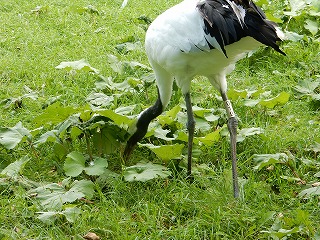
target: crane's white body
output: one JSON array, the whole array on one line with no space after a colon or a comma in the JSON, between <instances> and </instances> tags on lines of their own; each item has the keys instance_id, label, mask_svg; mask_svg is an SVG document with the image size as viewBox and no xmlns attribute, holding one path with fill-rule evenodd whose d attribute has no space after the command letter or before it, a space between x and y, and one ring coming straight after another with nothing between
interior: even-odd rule
<instances>
[{"instance_id":1,"label":"crane's white body","mask_svg":"<svg viewBox=\"0 0 320 240\"><path fill-rule=\"evenodd\" d=\"M233 70L236 62L245 56L247 52L257 49L262 44L251 37L245 37L234 43L225 47L228 57L225 56L215 38L208 35L204 32L204 22L196 6L199 0L186 0L169 9L156 18L149 28L146 35L145 46L150 63L154 69L160 96L163 108L167 106L171 96L173 79L175 79L183 94L189 93L191 80L197 75L206 76L216 89L217 88L220 92L226 92L227 88L226 75ZM210 50L207 40L215 48Z\"/></svg>"}]
</instances>

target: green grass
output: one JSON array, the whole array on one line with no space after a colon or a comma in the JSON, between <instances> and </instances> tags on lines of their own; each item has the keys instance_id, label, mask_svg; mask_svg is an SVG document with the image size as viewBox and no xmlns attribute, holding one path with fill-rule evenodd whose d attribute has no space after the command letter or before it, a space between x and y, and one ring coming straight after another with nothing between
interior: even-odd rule
<instances>
[{"instance_id":1,"label":"green grass","mask_svg":"<svg viewBox=\"0 0 320 240\"><path fill-rule=\"evenodd\" d=\"M319 111L307 98L298 98L293 88L301 81L319 77L319 42L308 40L297 42L286 42L282 47L288 56L284 57L268 49L261 49L251 57L238 62L236 70L229 76L229 87L240 90L263 88L274 96L283 91L290 93L290 99L285 105L269 110L260 106L246 107L242 99L233 101L234 108L240 120L239 128L262 127L265 134L251 137L238 144L239 170L243 190L240 200L233 199L232 193L228 138L224 137L212 147L194 146L201 150L194 162L195 182L190 185L184 178L182 173L168 179L158 179L145 182L126 182L121 179L109 179L105 184L95 182L95 194L91 202L79 201L71 204L78 205L83 212L73 224L61 218L53 225L46 225L36 218L39 210L27 191L27 186L13 181L8 184L0 184L0 239L79 239L88 232L94 232L104 239L272 239L270 231L278 234L280 229L299 229L287 239L316 239L316 232L320 236L319 198L302 199L296 196L305 186L281 178L285 176L294 177L293 172L286 165L274 165L273 169L254 170L253 155L284 152L296 156L295 168L300 177L308 183L316 182L314 175L318 170L315 165L302 164L299 159L307 158L315 162L320 161L316 153L305 150L320 140ZM0 127L11 127L21 121L27 129L37 129L34 119L44 111L43 107L52 97L61 96L58 100L62 105L80 108L86 105L86 98L94 89L98 76L89 73L81 72L74 74L54 68L62 62L85 59L104 76L111 76L119 83L129 76L140 77L141 71L118 74L113 71L108 62L108 54L116 55L122 61L136 61L148 65L143 45L146 24L137 18L144 15L153 20L159 13L179 1L144 1L130 0L125 9L120 9L122 1L96 1L92 3L82 0L62 1L5 1L0 4L0 100L25 95L25 85L38 93L38 100L23 99L21 108L0 106ZM40 147L34 155L26 144L21 144L13 150L0 149L0 170L28 153L31 159L25 167L22 175L43 185L48 182L59 182L66 178L63 169L63 160L54 158L54 147L49 144ZM213 96L218 93L204 78L197 78L192 85L192 97L195 104L204 108L223 108L222 103ZM147 94L142 91L117 99L119 106L138 104L134 114L152 104L156 98L156 88L151 84ZM146 148L136 148L129 165L141 160L162 162ZM117 45L130 39L141 42L142 47L127 53L119 53L116 49ZM109 165L119 172L121 165L121 150L108 157ZM168 109L183 101L180 91L175 91ZM83 10L91 3L100 14ZM79 149L84 148L82 141L74 143ZM39 12L32 12L37 5L42 6ZM294 30L303 28L296 21ZM144 141L158 143L155 139L151 138ZM45 126L44 131L54 126Z\"/></svg>"}]
</instances>

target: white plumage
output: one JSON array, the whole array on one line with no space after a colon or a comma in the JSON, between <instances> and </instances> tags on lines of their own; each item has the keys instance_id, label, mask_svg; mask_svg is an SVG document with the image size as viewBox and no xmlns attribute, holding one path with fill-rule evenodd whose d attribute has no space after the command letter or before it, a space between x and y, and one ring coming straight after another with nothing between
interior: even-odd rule
<instances>
[{"instance_id":1,"label":"white plumage","mask_svg":"<svg viewBox=\"0 0 320 240\"><path fill-rule=\"evenodd\" d=\"M137 122L137 130L128 141L125 152L127 158L136 144L146 134L149 123L163 111L169 103L172 92L172 84L175 79L186 99L188 118L189 143L188 148L188 175L191 175L191 164L192 142L195 122L193 116L189 91L191 82L194 77L199 75L207 77L210 82L222 95L229 118L229 128L231 139L234 178L235 196L238 197L235 144L237 121L230 102L226 97L227 87L226 75L234 69L235 63L249 52L264 44L272 47L277 51L284 54L275 43L281 40L280 32L273 22L267 20L261 9L248 0L185 0L159 15L150 26L146 34L145 45L147 55L150 63L155 73L158 90L159 98L155 104L141 113Z\"/></svg>"}]
</instances>

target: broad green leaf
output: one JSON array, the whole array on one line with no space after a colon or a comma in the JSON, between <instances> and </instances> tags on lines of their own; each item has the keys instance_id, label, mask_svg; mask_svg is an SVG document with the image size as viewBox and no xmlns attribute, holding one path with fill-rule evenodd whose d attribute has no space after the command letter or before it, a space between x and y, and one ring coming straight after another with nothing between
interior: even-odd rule
<instances>
[{"instance_id":1,"label":"broad green leaf","mask_svg":"<svg viewBox=\"0 0 320 240\"><path fill-rule=\"evenodd\" d=\"M76 221L81 213L81 210L79 208L75 207L68 207L63 211L60 213L66 218L68 222L73 223Z\"/></svg>"},{"instance_id":2,"label":"broad green leaf","mask_svg":"<svg viewBox=\"0 0 320 240\"><path fill-rule=\"evenodd\" d=\"M82 111L81 112L78 118L78 113L77 116L77 120L72 122L74 123L72 125L80 123L77 121L80 120L82 122L86 122L88 121L93 117L94 113L91 108L88 106L86 106L90 108L91 109L85 109Z\"/></svg>"},{"instance_id":3,"label":"broad green leaf","mask_svg":"<svg viewBox=\"0 0 320 240\"><path fill-rule=\"evenodd\" d=\"M283 163L287 161L288 157L285 153L278 153L274 154L255 154L253 158L257 165L253 168L256 170L259 170L266 166L273 165L271 164Z\"/></svg>"},{"instance_id":4,"label":"broad green leaf","mask_svg":"<svg viewBox=\"0 0 320 240\"><path fill-rule=\"evenodd\" d=\"M30 190L28 193L36 198L43 207L48 210L60 210L65 203L71 203L84 197L92 198L94 191L94 185L91 181L87 180L75 181L71 183L70 177L61 183L52 183Z\"/></svg>"},{"instance_id":5,"label":"broad green leaf","mask_svg":"<svg viewBox=\"0 0 320 240\"><path fill-rule=\"evenodd\" d=\"M51 124L56 124L61 122L66 119L71 115L75 113L77 110L71 107L65 107L60 104L62 103L57 102L49 106L39 115L33 120L36 125L39 126Z\"/></svg>"},{"instance_id":6,"label":"broad green leaf","mask_svg":"<svg viewBox=\"0 0 320 240\"><path fill-rule=\"evenodd\" d=\"M87 180L83 180L77 181L76 179L71 185L71 189L68 191L79 192L80 192L84 194L89 199L93 197L94 193L94 183L91 181Z\"/></svg>"},{"instance_id":7,"label":"broad green leaf","mask_svg":"<svg viewBox=\"0 0 320 240\"><path fill-rule=\"evenodd\" d=\"M306 2L302 0L289 0L289 2L291 10L290 12L288 11L286 11L282 12L286 15L290 16L295 17L300 15L300 11L304 9L306 6Z\"/></svg>"},{"instance_id":8,"label":"broad green leaf","mask_svg":"<svg viewBox=\"0 0 320 240\"><path fill-rule=\"evenodd\" d=\"M40 215L36 218L38 219L42 222L48 225L50 225L54 224L57 219L59 218L60 214L59 212L53 211L50 211L46 212L35 212Z\"/></svg>"},{"instance_id":9,"label":"broad green leaf","mask_svg":"<svg viewBox=\"0 0 320 240\"><path fill-rule=\"evenodd\" d=\"M68 222L72 223L75 222L79 215L80 215L81 211L79 208L75 207L69 207L65 210L61 212L56 211L40 212L35 212L40 215L37 218L44 223L48 225L50 225L54 224L56 220L58 220L60 216L64 216Z\"/></svg>"},{"instance_id":10,"label":"broad green leaf","mask_svg":"<svg viewBox=\"0 0 320 240\"><path fill-rule=\"evenodd\" d=\"M215 131L206 135L205 137L197 137L196 140L197 141L202 143L208 146L212 146L212 145L220 140L220 133L221 129L219 129Z\"/></svg>"},{"instance_id":11,"label":"broad green leaf","mask_svg":"<svg viewBox=\"0 0 320 240\"><path fill-rule=\"evenodd\" d=\"M211 126L208 121L205 121L207 120L201 118L195 117L196 124L195 127L197 131L202 132L206 132L210 130L211 130Z\"/></svg>"},{"instance_id":12,"label":"broad green leaf","mask_svg":"<svg viewBox=\"0 0 320 240\"><path fill-rule=\"evenodd\" d=\"M312 35L315 36L319 30L319 27L318 22L310 20L311 19L307 19L305 22L305 23L304 27L311 32Z\"/></svg>"},{"instance_id":13,"label":"broad green leaf","mask_svg":"<svg viewBox=\"0 0 320 240\"><path fill-rule=\"evenodd\" d=\"M216 115L212 113L208 113L204 115L204 119L209 122L214 122L219 120L221 116Z\"/></svg>"},{"instance_id":14,"label":"broad green leaf","mask_svg":"<svg viewBox=\"0 0 320 240\"><path fill-rule=\"evenodd\" d=\"M108 56L108 60L111 68L117 73L122 74L126 70L124 69L130 68L133 70L137 68L143 68L141 69L151 70L151 68L145 65L138 62L132 61L120 61L116 56L109 54Z\"/></svg>"},{"instance_id":15,"label":"broad green leaf","mask_svg":"<svg viewBox=\"0 0 320 240\"><path fill-rule=\"evenodd\" d=\"M284 34L285 34L285 38L290 41L295 42L297 42L303 39L304 37L304 35L299 35L299 34L295 32L285 31Z\"/></svg>"},{"instance_id":16,"label":"broad green leaf","mask_svg":"<svg viewBox=\"0 0 320 240\"><path fill-rule=\"evenodd\" d=\"M73 140L74 140L76 139L84 133L84 131L79 128L80 127L74 126L71 128L70 135Z\"/></svg>"},{"instance_id":17,"label":"broad green leaf","mask_svg":"<svg viewBox=\"0 0 320 240\"><path fill-rule=\"evenodd\" d=\"M119 114L118 114L111 110L105 109L107 110L101 110L97 111L97 113L110 119L116 124L119 126L128 125L130 125L131 124L133 120L126 116Z\"/></svg>"},{"instance_id":18,"label":"broad green leaf","mask_svg":"<svg viewBox=\"0 0 320 240\"><path fill-rule=\"evenodd\" d=\"M84 169L87 174L91 176L95 176L94 175L98 176L104 173L105 170L108 165L107 159L103 158L96 157L93 161L89 163L89 166Z\"/></svg>"},{"instance_id":19,"label":"broad green leaf","mask_svg":"<svg viewBox=\"0 0 320 240\"><path fill-rule=\"evenodd\" d=\"M256 106L261 100L257 99L245 99L244 104L245 106L252 107Z\"/></svg>"},{"instance_id":20,"label":"broad green leaf","mask_svg":"<svg viewBox=\"0 0 320 240\"><path fill-rule=\"evenodd\" d=\"M206 113L208 113L213 112L209 109L205 109L197 106L193 106L192 108L195 116L202 118L204 118Z\"/></svg>"},{"instance_id":21,"label":"broad green leaf","mask_svg":"<svg viewBox=\"0 0 320 240\"><path fill-rule=\"evenodd\" d=\"M141 43L139 42L134 42L136 43L130 42L124 42L126 43L122 43L115 46L117 47L115 47L119 53L129 53L127 52L131 51L138 49L141 49Z\"/></svg>"},{"instance_id":22,"label":"broad green leaf","mask_svg":"<svg viewBox=\"0 0 320 240\"><path fill-rule=\"evenodd\" d=\"M229 89L227 93L227 94L231 101L232 100L237 100L239 98L243 98L243 99L247 97L248 92L245 90L239 90L233 89Z\"/></svg>"},{"instance_id":23,"label":"broad green leaf","mask_svg":"<svg viewBox=\"0 0 320 240\"><path fill-rule=\"evenodd\" d=\"M24 127L23 127L21 122L18 122L14 127L10 128L6 128L0 127L0 144L2 144L5 148L9 149L13 149L15 147L22 141L24 137L31 138L32 138L32 136L29 130Z\"/></svg>"},{"instance_id":24,"label":"broad green leaf","mask_svg":"<svg viewBox=\"0 0 320 240\"><path fill-rule=\"evenodd\" d=\"M299 228L300 227L295 227L291 229L287 229L281 228L276 232L274 232L272 233L280 239L282 239L286 236L289 236L294 233L298 233L300 231Z\"/></svg>"},{"instance_id":25,"label":"broad green leaf","mask_svg":"<svg viewBox=\"0 0 320 240\"><path fill-rule=\"evenodd\" d=\"M244 141L245 138L249 136L262 134L264 132L262 128L244 128L240 130L239 129L237 136L237 142L241 142Z\"/></svg>"},{"instance_id":26,"label":"broad green leaf","mask_svg":"<svg viewBox=\"0 0 320 240\"><path fill-rule=\"evenodd\" d=\"M92 141L96 149L101 153L110 154L119 149L121 142L123 142L128 138L127 131L124 130L120 128L116 125L110 124L106 124L106 126L102 128L97 128L97 131L94 132L92 137Z\"/></svg>"},{"instance_id":27,"label":"broad green leaf","mask_svg":"<svg viewBox=\"0 0 320 240\"><path fill-rule=\"evenodd\" d=\"M85 166L85 159L82 153L74 151L68 154L64 164L64 170L66 175L68 176L75 177L79 175L84 170Z\"/></svg>"},{"instance_id":28,"label":"broad green leaf","mask_svg":"<svg viewBox=\"0 0 320 240\"><path fill-rule=\"evenodd\" d=\"M278 23L282 23L283 22L281 18L276 18L278 17L272 16L274 15L268 12L267 12L265 13L268 20Z\"/></svg>"},{"instance_id":29,"label":"broad green leaf","mask_svg":"<svg viewBox=\"0 0 320 240\"><path fill-rule=\"evenodd\" d=\"M315 89L320 86L320 79L315 80L311 79L306 79L304 80L299 82L299 85L295 86L294 89L298 92L304 95L313 94Z\"/></svg>"},{"instance_id":30,"label":"broad green leaf","mask_svg":"<svg viewBox=\"0 0 320 240\"><path fill-rule=\"evenodd\" d=\"M93 72L97 74L99 73L99 70L96 69L90 66L89 62L88 64L84 59L81 59L81 60L69 62L61 62L57 67L56 65L56 69L64 69L68 71L75 70L80 71Z\"/></svg>"},{"instance_id":31,"label":"broad green leaf","mask_svg":"<svg viewBox=\"0 0 320 240\"><path fill-rule=\"evenodd\" d=\"M1 171L1 175L6 175L6 176L14 178L18 176L22 173L22 171L25 165L30 159L28 156L25 156L21 158L21 159L14 162L10 164L5 168Z\"/></svg>"},{"instance_id":32,"label":"broad green leaf","mask_svg":"<svg viewBox=\"0 0 320 240\"><path fill-rule=\"evenodd\" d=\"M63 185L55 183L51 183L44 186L39 187L35 189L30 190L29 193L31 195L35 195L41 205L46 209L54 210L61 209L62 205L65 203L62 197L67 191ZM79 197L83 197L84 195L83 194Z\"/></svg>"},{"instance_id":33,"label":"broad green leaf","mask_svg":"<svg viewBox=\"0 0 320 240\"><path fill-rule=\"evenodd\" d=\"M173 138L167 137L167 134L170 133L170 130L166 130L159 127L153 130L155 131L153 133L155 137L168 141L171 141L175 139L176 138Z\"/></svg>"},{"instance_id":34,"label":"broad green leaf","mask_svg":"<svg viewBox=\"0 0 320 240\"><path fill-rule=\"evenodd\" d=\"M58 132L59 134L58 130L53 130L49 131L41 135L38 140L34 142L34 145L37 146L40 144L48 142L59 142Z\"/></svg>"},{"instance_id":35,"label":"broad green leaf","mask_svg":"<svg viewBox=\"0 0 320 240\"><path fill-rule=\"evenodd\" d=\"M139 145L147 147L152 151L160 158L165 161L181 157L182 151L182 150L184 147L184 145L182 144L167 145L157 146L150 144L141 144Z\"/></svg>"},{"instance_id":36,"label":"broad green leaf","mask_svg":"<svg viewBox=\"0 0 320 240\"><path fill-rule=\"evenodd\" d=\"M306 150L315 152L316 153L320 152L320 143L316 142L315 143L311 145L311 147L306 149Z\"/></svg>"},{"instance_id":37,"label":"broad green leaf","mask_svg":"<svg viewBox=\"0 0 320 240\"><path fill-rule=\"evenodd\" d=\"M265 100L260 101L259 104L268 108L274 108L277 104L283 105L288 102L290 96L291 95L285 92L281 92L279 95L273 98Z\"/></svg>"},{"instance_id":38,"label":"broad green leaf","mask_svg":"<svg viewBox=\"0 0 320 240\"><path fill-rule=\"evenodd\" d=\"M177 131L174 135L176 140L187 142L188 142L188 135L185 131L179 130L181 131ZM194 143L196 143L195 140L194 138Z\"/></svg>"},{"instance_id":39,"label":"broad green leaf","mask_svg":"<svg viewBox=\"0 0 320 240\"><path fill-rule=\"evenodd\" d=\"M181 106L179 105L177 105L170 110L166 112L165 111L165 115L160 115L158 118L159 123L163 126L164 125L171 125L174 120L176 119L178 112L182 111L181 110Z\"/></svg>"},{"instance_id":40,"label":"broad green leaf","mask_svg":"<svg viewBox=\"0 0 320 240\"><path fill-rule=\"evenodd\" d=\"M113 103L114 99L114 97L113 96L109 96L103 93L92 93L87 97L86 101L87 101L91 104L95 106L103 107L107 107L109 106Z\"/></svg>"},{"instance_id":41,"label":"broad green leaf","mask_svg":"<svg viewBox=\"0 0 320 240\"><path fill-rule=\"evenodd\" d=\"M301 197L305 198L309 198L316 195L320 195L320 186L315 186L317 187L311 187L304 190L299 193L298 196Z\"/></svg>"},{"instance_id":42,"label":"broad green leaf","mask_svg":"<svg viewBox=\"0 0 320 240\"><path fill-rule=\"evenodd\" d=\"M159 178L165 178L171 175L171 173L166 167L148 162L150 163L139 163L133 166L132 166L125 168L124 173L124 179L129 182L134 181L140 181L144 182L152 179Z\"/></svg>"}]
</instances>

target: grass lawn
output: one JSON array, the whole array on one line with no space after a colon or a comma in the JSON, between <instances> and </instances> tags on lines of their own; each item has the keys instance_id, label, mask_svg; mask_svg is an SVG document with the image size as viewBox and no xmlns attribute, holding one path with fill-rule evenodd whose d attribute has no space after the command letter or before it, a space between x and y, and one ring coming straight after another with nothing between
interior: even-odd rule
<instances>
[{"instance_id":1,"label":"grass lawn","mask_svg":"<svg viewBox=\"0 0 320 240\"><path fill-rule=\"evenodd\" d=\"M183 96L176 88L166 112L152 123L142 145L136 148L130 160L125 163L121 157L134 115L153 104L157 97L155 85L143 46L145 33L149 23L159 14L179 1L175 0L161 1L129 0L127 6L121 9L122 0L99 0L92 2L82 0L37 1L3 1L0 5L0 228L0 239L82 239L89 231L104 239L320 239L320 197L319 182L320 122L319 113L320 65L319 20L307 5L302 6L303 10L291 19L283 13L290 8L284 1L278 0L263 6L266 11L283 21L282 25L296 41L285 41L281 47L288 56L283 56L267 48L260 49L251 56L239 62L234 72L228 77L229 95L239 119L238 163L241 197L234 200L232 192L231 165L225 112L217 91L203 78L194 79L192 86L192 101L198 108L193 167L195 181L191 184L186 181L185 114ZM148 169L158 173L157 166L171 172L170 176L142 181L129 181L128 177L139 176L141 169L133 173L124 168L142 161L155 163ZM166 158L169 150L163 146L171 146L172 157ZM320 6L314 1L313 7L319 12ZM155 146L162 146L159 153L155 153ZM212 138L211 132L218 133Z\"/></svg>"}]
</instances>

